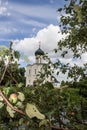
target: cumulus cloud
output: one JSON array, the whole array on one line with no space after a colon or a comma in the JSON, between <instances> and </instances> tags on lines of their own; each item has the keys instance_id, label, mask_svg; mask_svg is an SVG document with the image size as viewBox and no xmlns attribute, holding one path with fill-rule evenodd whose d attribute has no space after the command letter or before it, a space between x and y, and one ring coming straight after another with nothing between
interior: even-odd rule
<instances>
[{"instance_id":1,"label":"cumulus cloud","mask_svg":"<svg viewBox=\"0 0 87 130\"><path fill-rule=\"evenodd\" d=\"M73 60L72 55L73 57L73 53L69 50L68 49L69 53L63 58L61 57L61 53L63 52L59 51L59 52L55 54L54 49L57 48L57 44L60 39L65 38L65 35L62 35L61 31L60 30L59 26L56 26L52 24L48 26L47 27L40 30L35 37L27 38L22 39L24 40L20 40L14 41L14 47L13 45L14 49L15 49L22 52L23 53L28 56L31 63L35 62L35 58L34 54L37 49L38 49L39 45L39 40L41 43L41 49L46 53L48 53L48 55L51 59L52 61L56 61L54 60L58 59L63 63L67 63L69 62L72 66L73 64L82 65L84 63L86 63L87 61L85 57L87 56L87 53L86 53L82 55L82 59L77 60Z\"/></svg>"},{"instance_id":2,"label":"cumulus cloud","mask_svg":"<svg viewBox=\"0 0 87 130\"><path fill-rule=\"evenodd\" d=\"M57 26L50 24L52 25L50 25L47 27L40 30L35 37L28 38L24 38L23 40L18 41L14 41L14 49L19 50L17 51L22 51L22 52L30 57L30 56L34 56L34 52L38 49L39 43L40 40L41 44L41 48L45 51L43 52L50 53L48 54L52 57L54 57L53 50L53 49L57 48L57 46L58 40L59 40L64 37L61 33L60 31L60 28ZM59 31L60 33L58 33Z\"/></svg>"}]
</instances>

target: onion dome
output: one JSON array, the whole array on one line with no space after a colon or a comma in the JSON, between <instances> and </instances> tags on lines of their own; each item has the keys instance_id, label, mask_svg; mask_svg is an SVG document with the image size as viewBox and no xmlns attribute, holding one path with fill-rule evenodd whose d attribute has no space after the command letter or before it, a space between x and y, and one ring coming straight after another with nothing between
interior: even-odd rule
<instances>
[{"instance_id":1,"label":"onion dome","mask_svg":"<svg viewBox=\"0 0 87 130\"><path fill-rule=\"evenodd\" d=\"M44 55L43 49L42 51L40 48L40 46L38 50L36 50L35 55L35 56L40 55Z\"/></svg>"}]
</instances>

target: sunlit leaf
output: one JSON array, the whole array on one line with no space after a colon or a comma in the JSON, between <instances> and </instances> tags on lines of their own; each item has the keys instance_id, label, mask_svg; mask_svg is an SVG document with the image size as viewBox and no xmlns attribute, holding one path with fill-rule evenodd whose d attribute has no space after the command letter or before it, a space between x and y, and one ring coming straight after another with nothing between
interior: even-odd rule
<instances>
[{"instance_id":1,"label":"sunlit leaf","mask_svg":"<svg viewBox=\"0 0 87 130\"><path fill-rule=\"evenodd\" d=\"M0 50L2 49L6 50L4 49L8 49L6 46L2 45L0 45Z\"/></svg>"},{"instance_id":2,"label":"sunlit leaf","mask_svg":"<svg viewBox=\"0 0 87 130\"><path fill-rule=\"evenodd\" d=\"M78 12L82 9L81 8L79 5L75 5L74 8L75 11Z\"/></svg>"},{"instance_id":3,"label":"sunlit leaf","mask_svg":"<svg viewBox=\"0 0 87 130\"><path fill-rule=\"evenodd\" d=\"M13 119L15 112L16 111L14 111L8 106L7 105L6 109L9 114Z\"/></svg>"},{"instance_id":4,"label":"sunlit leaf","mask_svg":"<svg viewBox=\"0 0 87 130\"><path fill-rule=\"evenodd\" d=\"M42 114L41 114L35 105L27 103L26 110L26 114L31 118L35 117L39 119L44 119L46 117Z\"/></svg>"},{"instance_id":5,"label":"sunlit leaf","mask_svg":"<svg viewBox=\"0 0 87 130\"><path fill-rule=\"evenodd\" d=\"M22 125L24 120L22 117L19 121L19 125Z\"/></svg>"},{"instance_id":6,"label":"sunlit leaf","mask_svg":"<svg viewBox=\"0 0 87 130\"><path fill-rule=\"evenodd\" d=\"M3 88L3 93L7 95L8 95L8 94L10 91L10 87L6 87L8 88Z\"/></svg>"},{"instance_id":7,"label":"sunlit leaf","mask_svg":"<svg viewBox=\"0 0 87 130\"><path fill-rule=\"evenodd\" d=\"M23 83L19 83L18 86L19 88L23 87Z\"/></svg>"},{"instance_id":8,"label":"sunlit leaf","mask_svg":"<svg viewBox=\"0 0 87 130\"><path fill-rule=\"evenodd\" d=\"M50 121L47 119L43 119L45 120L41 120L40 124L39 122L39 127L43 126L41 125L45 125Z\"/></svg>"},{"instance_id":9,"label":"sunlit leaf","mask_svg":"<svg viewBox=\"0 0 87 130\"><path fill-rule=\"evenodd\" d=\"M3 101L3 99L0 95L0 101Z\"/></svg>"},{"instance_id":10,"label":"sunlit leaf","mask_svg":"<svg viewBox=\"0 0 87 130\"><path fill-rule=\"evenodd\" d=\"M24 101L25 99L25 97L23 93L19 92L18 93L18 98L20 101Z\"/></svg>"},{"instance_id":11,"label":"sunlit leaf","mask_svg":"<svg viewBox=\"0 0 87 130\"><path fill-rule=\"evenodd\" d=\"M0 107L1 109L4 105L1 101L0 103Z\"/></svg>"},{"instance_id":12,"label":"sunlit leaf","mask_svg":"<svg viewBox=\"0 0 87 130\"><path fill-rule=\"evenodd\" d=\"M22 105L22 102L18 101L16 104L17 107L22 107L23 103Z\"/></svg>"}]
</instances>

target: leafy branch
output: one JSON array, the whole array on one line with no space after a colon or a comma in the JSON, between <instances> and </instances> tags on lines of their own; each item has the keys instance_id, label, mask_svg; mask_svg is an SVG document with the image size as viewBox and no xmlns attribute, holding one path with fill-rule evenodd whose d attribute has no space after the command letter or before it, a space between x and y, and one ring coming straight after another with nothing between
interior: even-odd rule
<instances>
[{"instance_id":1,"label":"leafy branch","mask_svg":"<svg viewBox=\"0 0 87 130\"><path fill-rule=\"evenodd\" d=\"M25 113L21 110L15 108L4 95L2 91L0 89L0 95L4 100L11 109L23 115L25 115Z\"/></svg>"},{"instance_id":2,"label":"leafy branch","mask_svg":"<svg viewBox=\"0 0 87 130\"><path fill-rule=\"evenodd\" d=\"M5 67L4 71L0 80L0 85L4 79L6 72L7 71L8 71L8 72L13 80L14 80L17 85L18 83L12 75L7 69L8 69L9 64L11 61L12 56L13 58L12 53L12 42L10 45L10 55L9 60L7 65L5 65ZM25 113L24 112L20 110L15 108L9 101L8 98L7 99L1 90L0 91L0 95L10 108L15 111L21 114L25 115Z\"/></svg>"}]
</instances>

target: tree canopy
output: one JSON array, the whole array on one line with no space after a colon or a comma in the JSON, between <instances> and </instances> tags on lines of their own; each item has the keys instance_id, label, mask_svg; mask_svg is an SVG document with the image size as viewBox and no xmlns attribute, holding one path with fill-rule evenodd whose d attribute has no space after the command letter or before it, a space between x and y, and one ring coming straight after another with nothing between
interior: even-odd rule
<instances>
[{"instance_id":1,"label":"tree canopy","mask_svg":"<svg viewBox=\"0 0 87 130\"><path fill-rule=\"evenodd\" d=\"M4 84L3 88L1 85L0 88L0 128L2 128L6 126L6 129L11 129L18 128L20 129L24 125L24 129L37 130L67 130L65 129L72 130L86 130L87 128L87 116L86 118L87 110L87 93L86 95L87 89L86 91L87 85L87 64L83 65L82 67L80 66L75 65L73 66L69 66L69 64L63 64L59 61L53 64L51 65L53 65L55 69L59 67L61 72L66 73L66 72L68 68L68 76L72 78L73 76L74 78L73 84L72 82L62 82L61 87L59 88L54 88L52 84L48 82L41 84L38 82L35 87L24 87L20 82L24 80L22 76L24 74L24 70L18 70L18 65L19 64L15 63L14 64L15 58L19 58L19 53L12 49L12 41L9 48L8 48L4 46L0 46L0 85ZM82 53L86 53L87 49L87 32L86 34L87 26L87 1L85 0L64 0L69 3L63 6L65 7L58 9L61 15L60 20L60 25L62 33L66 33L66 38L58 42L58 49L55 49L56 53L59 50L63 50L64 46L68 50L63 52L62 56L64 57L66 53L67 55L69 48L73 53L73 58L81 58ZM7 86L5 86L5 84L9 81L8 74L12 78L14 82L12 82ZM47 72L47 68L44 69L46 69L45 73L48 75L50 71ZM77 80L80 74L80 78L78 82L77 82L76 78ZM51 63L50 58L48 67ZM15 82L15 86L12 84Z\"/></svg>"},{"instance_id":2,"label":"tree canopy","mask_svg":"<svg viewBox=\"0 0 87 130\"><path fill-rule=\"evenodd\" d=\"M86 34L87 28L87 1L85 0L65 0L68 1L68 4L63 6L65 7L63 8L58 9L58 10L60 13L60 25L62 33L68 34L68 36L64 39L66 40L63 40L58 43L58 47L60 47L57 49L62 49L62 47L65 47L72 50L74 54L74 57L78 57L77 58L81 56L81 54L87 52L87 32Z\"/></svg>"}]
</instances>

